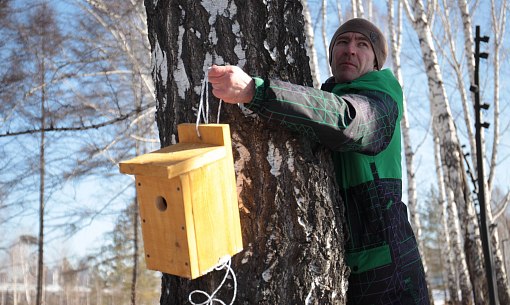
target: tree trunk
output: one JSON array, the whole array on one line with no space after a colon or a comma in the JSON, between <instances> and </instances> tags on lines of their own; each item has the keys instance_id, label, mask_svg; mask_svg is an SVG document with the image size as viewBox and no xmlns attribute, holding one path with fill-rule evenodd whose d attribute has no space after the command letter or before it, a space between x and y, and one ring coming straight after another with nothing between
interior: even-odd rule
<instances>
[{"instance_id":1,"label":"tree trunk","mask_svg":"<svg viewBox=\"0 0 510 305\"><path fill-rule=\"evenodd\" d=\"M138 210L139 212L138 201L135 196L133 207L133 220L134 238L133 242L134 246L133 255L133 271L132 275L131 294L131 305L137 305L137 286L138 276L137 278L138 272L139 249L138 226L138 216L139 218Z\"/></svg>"},{"instance_id":2,"label":"tree trunk","mask_svg":"<svg viewBox=\"0 0 510 305\"><path fill-rule=\"evenodd\" d=\"M232 267L236 274L238 282L236 304L302 304L306 302L326 304L345 304L347 279L349 272L343 257L344 229L343 224L343 204L337 190L329 151L316 143L286 129L264 122L254 115L243 115L247 110L243 106L224 105L221 112L221 123L229 123L232 136L244 250L232 258ZM157 107L156 121L158 125L162 147L177 142L177 125L184 122L194 122L202 79L210 65L228 63L241 67L250 75L280 79L310 86L312 82L305 46L304 25L301 4L297 1L232 1L146 0L152 69L156 89ZM214 271L195 280L190 280L166 274L162 278L161 304L186 304L191 290L200 289L212 294L224 276L224 272ZM233 298L233 280L228 280L226 284L215 296L227 303ZM219 103L215 98L210 108L215 110ZM211 111L210 118L216 118L217 111Z\"/></svg>"},{"instance_id":3,"label":"tree trunk","mask_svg":"<svg viewBox=\"0 0 510 305\"><path fill-rule=\"evenodd\" d=\"M422 1L412 1L414 16L406 0L402 0L406 6L406 11L409 20L419 37L420 45L428 79L430 105L437 136L440 140L441 161L443 168L443 173L447 198L450 204L456 201L465 236L464 246L475 298L475 304L484 304L488 290L483 263L480 259L482 255L478 224L476 220L471 200L462 157L463 153L459 143L455 126L438 63L430 29Z\"/></svg>"},{"instance_id":4,"label":"tree trunk","mask_svg":"<svg viewBox=\"0 0 510 305\"><path fill-rule=\"evenodd\" d=\"M411 223L417 241L420 254L424 255L424 245L421 230L421 223L418 210L417 203L416 183L414 165L414 153L412 149L409 122L407 111L407 101L404 94L403 105L403 113L401 121L401 126L405 157L407 180L408 206L410 215ZM394 73L403 89L404 85L400 60L400 55L402 40L402 9L400 3L398 10L398 27L395 26L394 9L394 4L393 0L387 0L389 26L390 32L391 53ZM430 304L434 305L433 291L427 272L427 261L423 257L422 262L426 278L428 289Z\"/></svg>"},{"instance_id":5,"label":"tree trunk","mask_svg":"<svg viewBox=\"0 0 510 305\"><path fill-rule=\"evenodd\" d=\"M309 58L310 62L310 67L313 81L313 85L315 88L319 88L321 84L320 77L320 73L318 60L315 45L314 32L313 28L312 21L307 0L301 0L303 7L303 12L305 24L306 46L307 54Z\"/></svg>"},{"instance_id":6,"label":"tree trunk","mask_svg":"<svg viewBox=\"0 0 510 305\"><path fill-rule=\"evenodd\" d=\"M42 90L41 107L41 130L40 155L39 172L40 176L39 203L39 227L38 250L38 259L37 284L36 305L39 305L43 303L42 297L43 287L43 264L44 228L44 208L45 204L44 200L45 188L45 134L44 130L45 126L45 95L46 91L44 86ZM41 84L45 84L45 63L43 57L41 65ZM44 42L43 44L43 51L44 49Z\"/></svg>"}]
</instances>

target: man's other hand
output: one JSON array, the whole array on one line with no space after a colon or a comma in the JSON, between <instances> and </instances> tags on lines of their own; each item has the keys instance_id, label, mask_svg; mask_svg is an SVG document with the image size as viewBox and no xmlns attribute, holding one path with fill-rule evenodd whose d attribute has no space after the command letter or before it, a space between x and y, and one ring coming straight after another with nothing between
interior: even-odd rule
<instances>
[{"instance_id":1,"label":"man's other hand","mask_svg":"<svg viewBox=\"0 0 510 305\"><path fill-rule=\"evenodd\" d=\"M221 99L227 103L233 104L240 103L249 103L253 98L255 91L255 81L241 69L235 66L219 66L213 65L208 72L208 80L212 85L213 89L212 92L217 98Z\"/></svg>"}]
</instances>

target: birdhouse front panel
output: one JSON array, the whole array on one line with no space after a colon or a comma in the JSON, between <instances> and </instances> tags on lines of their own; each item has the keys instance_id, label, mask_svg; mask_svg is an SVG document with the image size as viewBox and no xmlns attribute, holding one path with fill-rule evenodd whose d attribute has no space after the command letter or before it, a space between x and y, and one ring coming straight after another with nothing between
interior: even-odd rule
<instances>
[{"instance_id":1,"label":"birdhouse front panel","mask_svg":"<svg viewBox=\"0 0 510 305\"><path fill-rule=\"evenodd\" d=\"M186 209L183 194L183 187L179 176L169 180L157 177L136 175L136 182L139 205L147 269L156 270L189 278L193 278L193 273L198 274L197 262L195 253L193 223L191 218L188 224L186 220ZM191 266L195 266L195 270L192 271Z\"/></svg>"}]
</instances>

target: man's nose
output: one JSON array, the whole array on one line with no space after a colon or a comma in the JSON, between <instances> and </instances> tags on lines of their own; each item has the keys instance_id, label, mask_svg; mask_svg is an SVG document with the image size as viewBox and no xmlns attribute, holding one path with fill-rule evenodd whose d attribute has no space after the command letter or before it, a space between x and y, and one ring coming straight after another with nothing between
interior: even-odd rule
<instances>
[{"instance_id":1,"label":"man's nose","mask_svg":"<svg viewBox=\"0 0 510 305\"><path fill-rule=\"evenodd\" d=\"M346 46L345 50L344 50L347 55L355 55L356 53L356 47L354 41L351 40Z\"/></svg>"}]
</instances>

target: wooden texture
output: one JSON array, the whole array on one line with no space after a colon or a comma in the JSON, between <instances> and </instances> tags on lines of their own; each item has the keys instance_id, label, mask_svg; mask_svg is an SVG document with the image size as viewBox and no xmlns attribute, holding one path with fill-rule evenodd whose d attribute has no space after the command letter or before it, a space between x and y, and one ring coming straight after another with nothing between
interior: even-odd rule
<instances>
[{"instance_id":1,"label":"wooden texture","mask_svg":"<svg viewBox=\"0 0 510 305\"><path fill-rule=\"evenodd\" d=\"M230 257L242 250L242 239L229 127L228 125L200 125L201 140L198 138L194 124L184 124L179 126L179 135L181 142L152 153L146 154L121 163L121 172L136 175L137 192L139 201L147 266L150 269L194 279L212 270L226 256Z\"/></svg>"},{"instance_id":2,"label":"wooden texture","mask_svg":"<svg viewBox=\"0 0 510 305\"><path fill-rule=\"evenodd\" d=\"M128 161L120 162L119 165L121 173L136 175L152 176L170 179L179 175L201 167L207 164L221 159L225 157L225 147L219 147L214 145L201 143L180 143L134 158Z\"/></svg>"},{"instance_id":3,"label":"wooden texture","mask_svg":"<svg viewBox=\"0 0 510 305\"><path fill-rule=\"evenodd\" d=\"M189 247L188 240L188 235L194 235L194 226L187 224L185 214L185 207L182 194L183 187L179 177L169 180L157 177L137 175L136 178L137 196L138 196L142 229L147 267L152 270L158 270L167 273L174 274L190 278L192 277L190 258L190 249L192 253L195 249ZM163 212L158 209L156 205L156 198L159 196L165 198L167 205L167 209ZM190 243L194 247L192 239Z\"/></svg>"}]
</instances>

